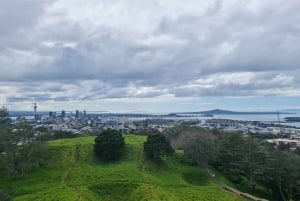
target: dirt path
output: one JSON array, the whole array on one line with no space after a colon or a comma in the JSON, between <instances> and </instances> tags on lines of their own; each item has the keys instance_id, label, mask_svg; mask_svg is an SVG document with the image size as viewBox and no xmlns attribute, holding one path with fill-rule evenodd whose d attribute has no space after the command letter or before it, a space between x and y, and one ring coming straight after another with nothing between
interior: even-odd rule
<instances>
[{"instance_id":1,"label":"dirt path","mask_svg":"<svg viewBox=\"0 0 300 201\"><path fill-rule=\"evenodd\" d=\"M73 170L77 171L76 170L77 166L77 161L79 157L80 156L76 155L75 150L72 150L72 152L70 156L70 157L69 161L70 159L71 166L67 169L66 170L63 175L61 179L61 185L66 188L70 188L73 189L78 196L78 201L81 201L82 200L82 196L80 190L75 186L76 187L71 187L66 185L65 182L69 175L69 172Z\"/></svg>"},{"instance_id":2,"label":"dirt path","mask_svg":"<svg viewBox=\"0 0 300 201\"><path fill-rule=\"evenodd\" d=\"M239 196L245 198L249 200L258 201L268 201L268 200L261 198L256 197L247 193L244 193L238 190L223 184L224 183L221 183L209 169L208 167L206 170L210 177L213 183L217 185L220 189L224 190Z\"/></svg>"},{"instance_id":3,"label":"dirt path","mask_svg":"<svg viewBox=\"0 0 300 201\"><path fill-rule=\"evenodd\" d=\"M69 169L67 169L64 173L64 174L61 179L61 185L65 187L66 187L65 182L66 178L67 178L69 173Z\"/></svg>"}]
</instances>

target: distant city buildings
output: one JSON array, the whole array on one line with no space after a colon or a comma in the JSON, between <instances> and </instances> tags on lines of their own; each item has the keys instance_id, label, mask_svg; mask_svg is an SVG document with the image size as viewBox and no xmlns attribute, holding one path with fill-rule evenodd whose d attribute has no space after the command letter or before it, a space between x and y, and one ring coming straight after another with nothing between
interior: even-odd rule
<instances>
[{"instance_id":1,"label":"distant city buildings","mask_svg":"<svg viewBox=\"0 0 300 201\"><path fill-rule=\"evenodd\" d=\"M57 116L56 117L56 112L49 112L49 117L52 118L56 118Z\"/></svg>"},{"instance_id":2,"label":"distant city buildings","mask_svg":"<svg viewBox=\"0 0 300 201\"><path fill-rule=\"evenodd\" d=\"M276 147L283 145L287 145L293 150L300 146L300 129L292 126L282 125L270 122L271 123L265 123L257 121L246 121L226 119L215 119L211 117L197 117L189 118L166 115L120 114L98 113L88 115L86 110L81 111L77 110L72 112L63 110L60 112L52 111L48 113L37 112L37 105L35 101L34 106L34 120L27 120L36 127L42 126L47 128L51 131L67 131L75 133L83 134L95 131L96 130L104 130L109 128L121 131L123 133L131 133L147 129L155 129L162 132L167 129L183 122L187 124L187 125L199 127L209 130L213 130L215 129L222 132L236 132L247 135L250 134L254 134L276 138L276 136L286 136L290 138L271 139L266 141L272 144Z\"/></svg>"},{"instance_id":3,"label":"distant city buildings","mask_svg":"<svg viewBox=\"0 0 300 201\"><path fill-rule=\"evenodd\" d=\"M298 147L300 147L300 135L290 135L289 138L285 138L271 139L267 140L268 143L272 144L275 148L279 148L281 146L287 146L289 149L294 150Z\"/></svg>"}]
</instances>

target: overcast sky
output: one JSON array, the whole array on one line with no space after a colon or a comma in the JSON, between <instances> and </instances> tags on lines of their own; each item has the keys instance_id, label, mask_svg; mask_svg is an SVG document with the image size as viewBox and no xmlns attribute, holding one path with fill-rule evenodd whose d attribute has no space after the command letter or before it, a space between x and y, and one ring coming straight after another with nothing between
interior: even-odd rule
<instances>
[{"instance_id":1,"label":"overcast sky","mask_svg":"<svg viewBox=\"0 0 300 201\"><path fill-rule=\"evenodd\" d=\"M11 110L33 110L32 104L37 98L39 110L101 110L117 112L163 112L196 111L217 108L240 110L263 110L268 111L289 108L300 108L300 0L139 0L0 0L0 105L5 105Z\"/></svg>"}]
</instances>

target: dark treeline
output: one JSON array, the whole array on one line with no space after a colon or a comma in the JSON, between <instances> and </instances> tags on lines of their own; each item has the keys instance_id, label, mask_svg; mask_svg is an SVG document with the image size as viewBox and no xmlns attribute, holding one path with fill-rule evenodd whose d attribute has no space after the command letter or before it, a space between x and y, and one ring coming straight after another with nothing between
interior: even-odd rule
<instances>
[{"instance_id":1,"label":"dark treeline","mask_svg":"<svg viewBox=\"0 0 300 201\"><path fill-rule=\"evenodd\" d=\"M299 150L293 152L283 147L280 149L275 149L270 145L266 143L264 139L260 139L253 136L247 136L237 133L220 133L216 131L211 132L198 128L182 125L168 130L165 135L170 139L173 149L180 149L184 150L184 155L194 163L200 167L204 168L211 166L217 169L231 181L235 184L237 188L252 194L262 196L268 199L281 201L300 200L300 161Z\"/></svg>"}]
</instances>

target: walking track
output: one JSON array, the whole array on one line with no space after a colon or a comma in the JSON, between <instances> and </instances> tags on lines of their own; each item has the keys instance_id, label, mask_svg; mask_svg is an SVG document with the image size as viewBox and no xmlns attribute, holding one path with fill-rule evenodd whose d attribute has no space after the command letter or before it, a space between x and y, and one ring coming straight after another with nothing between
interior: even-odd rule
<instances>
[{"instance_id":1,"label":"walking track","mask_svg":"<svg viewBox=\"0 0 300 201\"><path fill-rule=\"evenodd\" d=\"M213 183L217 185L220 189L227 191L242 197L252 201L268 201L268 200L261 198L256 197L247 193L244 193L238 190L223 184L224 183L221 183L209 169L208 167L207 169L206 169Z\"/></svg>"}]
</instances>

